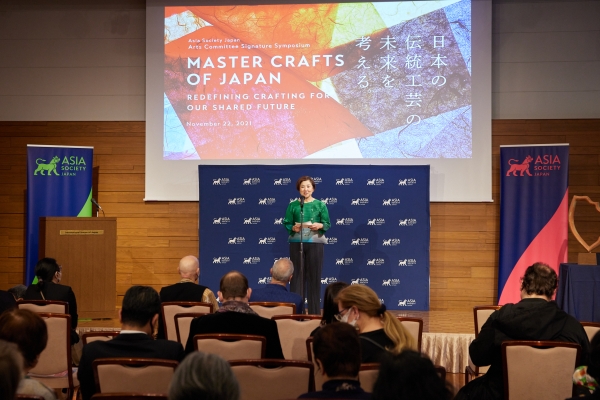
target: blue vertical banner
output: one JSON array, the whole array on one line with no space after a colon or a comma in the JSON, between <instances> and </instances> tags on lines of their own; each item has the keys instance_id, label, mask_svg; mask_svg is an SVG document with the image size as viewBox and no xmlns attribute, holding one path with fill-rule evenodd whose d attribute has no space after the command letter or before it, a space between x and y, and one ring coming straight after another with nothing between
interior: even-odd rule
<instances>
[{"instance_id":1,"label":"blue vertical banner","mask_svg":"<svg viewBox=\"0 0 600 400\"><path fill-rule=\"evenodd\" d=\"M34 267L38 260L39 236L39 217L51 216L92 217L92 205L91 201L92 187L93 147L80 147L33 145L27 145L27 219L26 264L25 278L28 284L34 280Z\"/></svg>"},{"instance_id":2,"label":"blue vertical banner","mask_svg":"<svg viewBox=\"0 0 600 400\"><path fill-rule=\"evenodd\" d=\"M569 146L565 144L514 146L500 146L501 192L500 231L498 289L499 304L514 303L520 301L520 280L527 267L537 262L547 263L558 273L559 264L567 261L568 253L568 172Z\"/></svg>"},{"instance_id":3,"label":"blue vertical banner","mask_svg":"<svg viewBox=\"0 0 600 400\"><path fill-rule=\"evenodd\" d=\"M388 309L411 310L429 310L429 258L430 236L429 183L429 166L294 165L257 165L225 166L199 165L199 197L200 207L199 250L201 265L201 283L217 291L222 274L232 270L238 270L247 275L251 288L270 282L269 270L276 259L289 256L288 233L282 224L287 206L299 196L296 186L297 178L306 175L311 176L317 185L313 196L327 204L332 226L325 234L327 238L321 281L322 295L327 284L342 281L352 284L366 284L376 291Z\"/></svg>"}]
</instances>

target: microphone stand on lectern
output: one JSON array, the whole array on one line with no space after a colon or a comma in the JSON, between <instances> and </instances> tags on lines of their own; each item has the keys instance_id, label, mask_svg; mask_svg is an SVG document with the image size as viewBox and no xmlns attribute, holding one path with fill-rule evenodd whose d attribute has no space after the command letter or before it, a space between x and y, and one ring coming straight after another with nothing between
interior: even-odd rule
<instances>
[{"instance_id":1,"label":"microphone stand on lectern","mask_svg":"<svg viewBox=\"0 0 600 400\"><path fill-rule=\"evenodd\" d=\"M305 197L301 195L300 198L300 272L299 276L302 278L299 281L299 286L302 299L303 304L305 301L304 282L305 278L304 273L304 264L303 241L303 233L304 213L303 209Z\"/></svg>"}]
</instances>

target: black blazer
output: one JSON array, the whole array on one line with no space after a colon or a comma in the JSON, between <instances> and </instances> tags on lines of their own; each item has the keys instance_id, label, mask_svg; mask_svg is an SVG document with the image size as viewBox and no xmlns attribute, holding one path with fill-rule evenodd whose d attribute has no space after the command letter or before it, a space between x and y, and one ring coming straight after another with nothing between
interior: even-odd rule
<instances>
[{"instance_id":1,"label":"black blazer","mask_svg":"<svg viewBox=\"0 0 600 400\"><path fill-rule=\"evenodd\" d=\"M77 302L71 287L69 286L58 284L51 282L45 282L43 291L44 299L40 293L38 284L33 284L28 287L23 297L24 300L44 300L63 301L68 303L69 313L71 317L71 326L72 330L71 339L71 343L74 344L79 341L79 337L75 332L78 322Z\"/></svg>"},{"instance_id":2,"label":"black blazer","mask_svg":"<svg viewBox=\"0 0 600 400\"><path fill-rule=\"evenodd\" d=\"M100 358L125 357L155 358L173 360L180 362L185 355L182 346L178 342L163 340L154 340L148 335L144 333L133 333L129 334L121 334L108 341L94 341L84 346L81 357L77 376L79 381L83 400L89 400L96 391L92 365L93 361Z\"/></svg>"},{"instance_id":3,"label":"black blazer","mask_svg":"<svg viewBox=\"0 0 600 400\"><path fill-rule=\"evenodd\" d=\"M183 282L164 287L160 291L160 298L161 302L187 301L202 302L204 292L208 287L191 282ZM157 336L158 339L166 339L166 334L164 331L162 317L162 312L159 316L159 322Z\"/></svg>"},{"instance_id":4,"label":"black blazer","mask_svg":"<svg viewBox=\"0 0 600 400\"><path fill-rule=\"evenodd\" d=\"M227 312L220 312L213 314L205 315L194 319L190 326L190 331L185 350L187 355L194 351L194 347L193 336L197 334L216 333L245 334L264 336L266 340L265 358L284 359L276 323L275 321L252 314L247 314L231 311Z\"/></svg>"}]
</instances>

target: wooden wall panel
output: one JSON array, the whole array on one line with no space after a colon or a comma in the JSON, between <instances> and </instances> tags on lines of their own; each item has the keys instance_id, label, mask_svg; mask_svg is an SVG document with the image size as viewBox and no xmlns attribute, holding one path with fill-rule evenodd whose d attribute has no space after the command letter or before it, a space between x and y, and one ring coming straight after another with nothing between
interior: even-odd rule
<instances>
[{"instance_id":1,"label":"wooden wall panel","mask_svg":"<svg viewBox=\"0 0 600 400\"><path fill-rule=\"evenodd\" d=\"M179 258L188 254L196 254L198 242L198 204L194 202L144 202L145 122L44 122L23 123L0 122L0 290L23 282L25 240L26 144L53 144L94 146L94 166L98 171L98 200L105 210L107 216L118 217L117 282L118 305L127 288L135 284L150 285L158 289L177 280L176 268ZM494 120L492 127L492 188L494 203L431 203L431 310L469 310L473 305L494 303L497 296L497 271L499 227L499 145L505 144L571 143L570 194L589 195L596 201L600 201L600 120ZM590 244L600 235L600 214L591 207L580 204L577 210L577 228ZM569 243L569 260L574 262L581 247L570 234Z\"/></svg>"}]
</instances>

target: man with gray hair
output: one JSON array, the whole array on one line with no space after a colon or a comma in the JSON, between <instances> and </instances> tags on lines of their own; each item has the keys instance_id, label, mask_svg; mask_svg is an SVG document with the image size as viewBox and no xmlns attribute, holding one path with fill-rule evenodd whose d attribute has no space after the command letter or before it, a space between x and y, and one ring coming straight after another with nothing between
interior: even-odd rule
<instances>
[{"instance_id":1,"label":"man with gray hair","mask_svg":"<svg viewBox=\"0 0 600 400\"><path fill-rule=\"evenodd\" d=\"M294 303L296 306L296 313L300 314L304 313L304 303L302 298L299 294L288 291L287 286L292 278L294 270L293 263L287 258L280 258L275 262L270 270L271 280L265 287L254 289L252 293L252 302L281 302Z\"/></svg>"}]
</instances>

